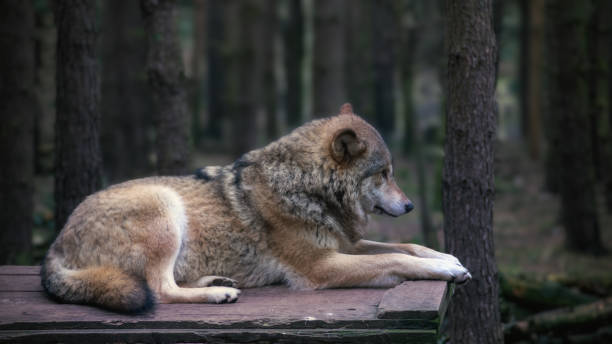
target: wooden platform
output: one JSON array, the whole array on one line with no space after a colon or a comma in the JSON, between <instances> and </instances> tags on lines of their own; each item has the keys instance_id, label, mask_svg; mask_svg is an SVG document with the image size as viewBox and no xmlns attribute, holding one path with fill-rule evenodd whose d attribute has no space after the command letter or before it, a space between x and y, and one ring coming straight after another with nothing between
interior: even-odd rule
<instances>
[{"instance_id":1,"label":"wooden platform","mask_svg":"<svg viewBox=\"0 0 612 344\"><path fill-rule=\"evenodd\" d=\"M339 289L315 291L293 291L281 286L275 286L245 290L236 304L159 304L151 314L135 316L121 315L87 306L64 304L58 304L47 298L40 285L39 268L23 266L0 266L0 343L47 343L52 342L79 343L133 342L156 343L192 342L233 343L352 343L435 343L440 323L453 290L453 285L438 281L410 281L392 289Z\"/></svg>"}]
</instances>

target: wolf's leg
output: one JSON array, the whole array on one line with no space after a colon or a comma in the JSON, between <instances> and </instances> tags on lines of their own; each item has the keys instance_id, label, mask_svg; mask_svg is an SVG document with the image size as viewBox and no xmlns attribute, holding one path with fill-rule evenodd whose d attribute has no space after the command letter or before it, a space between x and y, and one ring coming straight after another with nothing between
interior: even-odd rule
<instances>
[{"instance_id":1,"label":"wolf's leg","mask_svg":"<svg viewBox=\"0 0 612 344\"><path fill-rule=\"evenodd\" d=\"M237 281L226 277L218 276L205 276L195 281L184 283L178 284L184 288L194 288L205 287L218 286L233 287L233 288L237 287L238 283Z\"/></svg>"},{"instance_id":2,"label":"wolf's leg","mask_svg":"<svg viewBox=\"0 0 612 344\"><path fill-rule=\"evenodd\" d=\"M174 263L176 256L174 256L169 259L164 260L153 266L148 266L147 277L147 282L151 287L157 296L160 303L198 303L202 302L211 303L232 303L237 301L240 292L237 288L222 286L199 287L195 284L194 287L180 287L176 284L173 273ZM208 276L213 278L210 282L215 280L215 276ZM224 278L216 278L218 280Z\"/></svg>"},{"instance_id":3,"label":"wolf's leg","mask_svg":"<svg viewBox=\"0 0 612 344\"><path fill-rule=\"evenodd\" d=\"M202 302L218 303L235 302L240 294L240 290L229 287L219 286L200 288L182 288L177 285L174 276L174 266L181 247L181 243L187 229L187 221L182 201L176 192L166 189L159 189L156 194L157 198L162 202L158 210L161 215L148 222L149 230L143 242L145 248L143 252L146 257L145 275L147 283L156 295L158 300L163 303L179 303Z\"/></svg>"},{"instance_id":4,"label":"wolf's leg","mask_svg":"<svg viewBox=\"0 0 612 344\"><path fill-rule=\"evenodd\" d=\"M405 254L397 253L362 255L354 255L338 253L331 253L310 265L310 269L302 271L313 285L317 288L368 286L379 287L396 285L405 280L418 279L431 279L451 281L461 283L471 278L469 272L462 266L446 260L417 257Z\"/></svg>"},{"instance_id":5,"label":"wolf's leg","mask_svg":"<svg viewBox=\"0 0 612 344\"><path fill-rule=\"evenodd\" d=\"M355 245L355 253L360 254L369 254L392 253L396 252L399 253L403 253L422 258L432 258L445 260L461 265L460 261L452 255L436 251L432 249L416 244L402 244L384 243L366 240L360 240Z\"/></svg>"}]
</instances>

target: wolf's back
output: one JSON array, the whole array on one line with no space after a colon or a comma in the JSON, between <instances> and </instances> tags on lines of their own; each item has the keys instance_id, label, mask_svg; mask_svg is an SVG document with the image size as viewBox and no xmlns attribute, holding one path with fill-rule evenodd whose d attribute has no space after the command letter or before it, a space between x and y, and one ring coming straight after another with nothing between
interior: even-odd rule
<instances>
[{"instance_id":1,"label":"wolf's back","mask_svg":"<svg viewBox=\"0 0 612 344\"><path fill-rule=\"evenodd\" d=\"M90 304L118 312L131 313L138 313L150 310L154 305L154 297L146 282L115 267L107 266L99 266L76 270L68 269L62 265L62 259L50 251L41 268L41 282L45 291L60 302L83 304Z\"/></svg>"}]
</instances>

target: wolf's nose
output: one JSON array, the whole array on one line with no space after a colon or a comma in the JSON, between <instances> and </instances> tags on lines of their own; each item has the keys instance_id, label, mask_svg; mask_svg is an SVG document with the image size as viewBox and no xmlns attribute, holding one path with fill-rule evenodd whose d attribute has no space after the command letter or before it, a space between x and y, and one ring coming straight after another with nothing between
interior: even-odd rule
<instances>
[{"instance_id":1,"label":"wolf's nose","mask_svg":"<svg viewBox=\"0 0 612 344\"><path fill-rule=\"evenodd\" d=\"M409 202L405 204L405 212L407 213L414 209L414 207L413 203Z\"/></svg>"}]
</instances>

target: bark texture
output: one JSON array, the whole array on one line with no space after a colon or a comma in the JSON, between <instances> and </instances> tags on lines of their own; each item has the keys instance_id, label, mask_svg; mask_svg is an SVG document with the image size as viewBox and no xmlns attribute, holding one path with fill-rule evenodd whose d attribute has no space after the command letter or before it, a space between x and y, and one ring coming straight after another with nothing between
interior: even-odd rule
<instances>
[{"instance_id":1,"label":"bark texture","mask_svg":"<svg viewBox=\"0 0 612 344\"><path fill-rule=\"evenodd\" d=\"M2 207L0 218L2 225L0 232L0 265L7 264L25 263L23 254L30 252L33 203L32 199L34 164L34 106L35 98L33 93L34 71L34 12L29 1L12 0L0 2L0 112L3 116L0 132L0 154L4 165L0 170L0 203Z\"/></svg>"},{"instance_id":2,"label":"bark texture","mask_svg":"<svg viewBox=\"0 0 612 344\"><path fill-rule=\"evenodd\" d=\"M603 182L607 207L612 213L612 124L610 116L611 103L610 92L610 80L612 64L612 24L609 20L609 16L612 12L612 2L604 0L594 0L592 9L587 42L589 54L589 106L592 128L591 126L594 163L597 180Z\"/></svg>"},{"instance_id":3,"label":"bark texture","mask_svg":"<svg viewBox=\"0 0 612 344\"><path fill-rule=\"evenodd\" d=\"M493 222L494 180L493 161L494 153L493 144L496 128L494 90L496 54L497 50L492 25L492 0L446 0L447 25L446 30L446 48L448 60L446 138L443 177L443 201L445 242L447 251L458 257L473 275L473 281L457 289L449 309L449 336L452 343L503 343L502 329L500 321L498 273L495 262L492 226Z\"/></svg>"},{"instance_id":4,"label":"bark texture","mask_svg":"<svg viewBox=\"0 0 612 344\"><path fill-rule=\"evenodd\" d=\"M521 0L520 4L522 13L521 40L521 123L523 134L526 138L531 159L539 160L541 153L541 118L542 106L541 102L543 98L542 90L543 86L542 82L544 30L544 6L545 0Z\"/></svg>"},{"instance_id":5,"label":"bark texture","mask_svg":"<svg viewBox=\"0 0 612 344\"><path fill-rule=\"evenodd\" d=\"M607 149L612 155L612 25L608 22L608 50L609 54L608 59L608 121ZM612 159L605 161L606 173L604 179L605 190L604 188L606 203L608 213L612 214Z\"/></svg>"},{"instance_id":6,"label":"bark texture","mask_svg":"<svg viewBox=\"0 0 612 344\"><path fill-rule=\"evenodd\" d=\"M374 25L373 8L375 5L373 1L351 1L347 7L346 11L345 30L345 42L344 42L346 58L344 64L347 99L353 106L356 112L371 123L376 124L376 114L374 106L374 75L372 67L374 63L373 45L374 35ZM403 2L405 5L409 2Z\"/></svg>"},{"instance_id":7,"label":"bark texture","mask_svg":"<svg viewBox=\"0 0 612 344\"><path fill-rule=\"evenodd\" d=\"M173 174L181 174L187 172L190 153L190 144L189 139L190 121L186 97L184 69L178 44L177 27L175 20L176 14L176 1L170 0L141 0L141 8L145 24L148 45L147 54L147 74L155 107L153 113L156 132L156 139L155 148L157 160L157 170L160 175Z\"/></svg>"},{"instance_id":8,"label":"bark texture","mask_svg":"<svg viewBox=\"0 0 612 344\"><path fill-rule=\"evenodd\" d=\"M584 41L589 17L589 2L565 0L550 0L547 4L548 17L550 21L550 60L552 65L548 87L550 93L549 116L554 116L554 120L549 122L553 140L549 141L549 150L557 170L549 170L549 174L558 174L557 185L561 198L561 219L566 233L566 246L570 249L582 252L601 253L602 249L597 213L595 194L595 180L591 125L588 108L588 85L585 71L588 64L586 46Z\"/></svg>"},{"instance_id":9,"label":"bark texture","mask_svg":"<svg viewBox=\"0 0 612 344\"><path fill-rule=\"evenodd\" d=\"M220 140L222 136L223 120L226 116L226 112L224 108L223 91L225 87L225 75L226 67L224 63L223 49L225 33L223 24L227 5L227 1L212 1L208 0L205 5L207 38L206 45L208 74L207 81L208 107L208 114L209 118L205 130L205 136L212 138L214 140Z\"/></svg>"},{"instance_id":10,"label":"bark texture","mask_svg":"<svg viewBox=\"0 0 612 344\"><path fill-rule=\"evenodd\" d=\"M60 0L55 3L55 15L58 35L57 46L57 87L55 137L56 160L55 165L55 225L58 232L62 228L73 209L88 195L99 189L101 184L101 154L99 141L100 115L99 107L100 89L99 69L96 51L97 32L95 10L95 1Z\"/></svg>"},{"instance_id":11,"label":"bark texture","mask_svg":"<svg viewBox=\"0 0 612 344\"><path fill-rule=\"evenodd\" d=\"M118 0L104 0L102 46L102 97L101 101L102 123L101 137L105 176L110 183L144 176L150 173L149 157L152 149L148 134L152 128L152 121L148 118L152 110L150 97L147 93L146 76L143 64L146 57L146 39L139 15L138 2Z\"/></svg>"},{"instance_id":12,"label":"bark texture","mask_svg":"<svg viewBox=\"0 0 612 344\"><path fill-rule=\"evenodd\" d=\"M373 5L373 10L374 24L373 28L374 36L372 48L374 59L374 95L375 125L385 140L390 142L392 132L395 125L395 108L394 95L395 63L396 59L395 50L397 43L397 35L398 27L395 9L393 1L375 1Z\"/></svg>"},{"instance_id":13,"label":"bark texture","mask_svg":"<svg viewBox=\"0 0 612 344\"><path fill-rule=\"evenodd\" d=\"M262 18L265 2L258 0L232 0L227 2L225 27L226 49L225 60L227 69L226 80L226 87L223 94L224 108L231 120L231 150L233 154L240 155L256 147L257 140L257 112L260 101L263 96L263 72L264 66L263 55L258 53L264 50L260 47L264 25Z\"/></svg>"},{"instance_id":14,"label":"bark texture","mask_svg":"<svg viewBox=\"0 0 612 344\"><path fill-rule=\"evenodd\" d=\"M304 55L304 18L301 0L289 0L288 7L289 17L283 24L284 58L284 66L286 75L287 89L286 97L287 123L290 128L294 128L302 124L303 110L302 94L303 90L303 80L302 75Z\"/></svg>"},{"instance_id":15,"label":"bark texture","mask_svg":"<svg viewBox=\"0 0 612 344\"><path fill-rule=\"evenodd\" d=\"M36 64L34 89L40 110L36 112L34 137L35 143L35 173L51 175L54 169L54 142L55 138L54 133L55 115L56 79L55 75L56 71L56 28L54 22L54 16L53 9L50 2L44 1L42 6L34 6L36 18L35 21L36 30L35 39L35 56Z\"/></svg>"},{"instance_id":16,"label":"bark texture","mask_svg":"<svg viewBox=\"0 0 612 344\"><path fill-rule=\"evenodd\" d=\"M256 42L257 57L261 62L261 68L263 72L262 78L262 82L259 87L263 89L262 96L257 98L262 102L261 106L265 114L266 122L266 136L265 141L268 142L274 140L279 137L280 131L276 108L277 108L277 95L275 69L275 60L276 36L278 28L277 0L264 0L260 5L263 13L259 17L262 22L261 39Z\"/></svg>"},{"instance_id":17,"label":"bark texture","mask_svg":"<svg viewBox=\"0 0 612 344\"><path fill-rule=\"evenodd\" d=\"M340 105L346 102L344 71L345 52L344 39L345 10L346 4L344 0L314 0L314 34L313 79L313 117L324 117L337 114Z\"/></svg>"}]
</instances>

